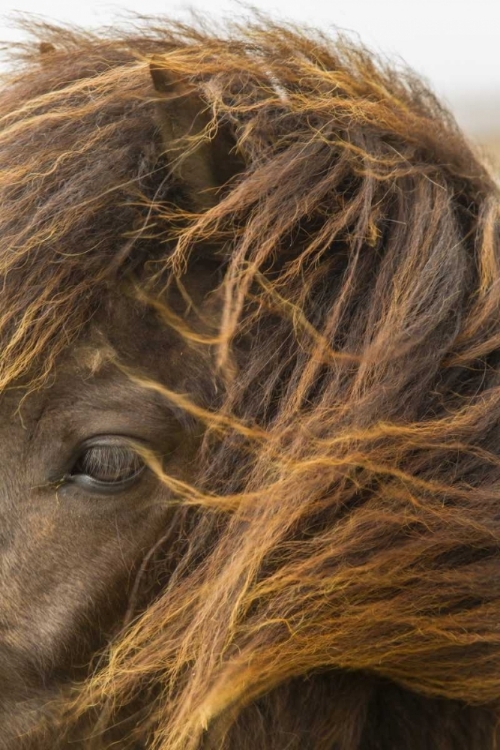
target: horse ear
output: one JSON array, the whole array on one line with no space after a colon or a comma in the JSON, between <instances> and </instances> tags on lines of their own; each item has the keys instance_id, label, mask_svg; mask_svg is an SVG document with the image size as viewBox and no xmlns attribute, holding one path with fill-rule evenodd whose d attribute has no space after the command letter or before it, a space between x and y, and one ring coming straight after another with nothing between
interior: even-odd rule
<instances>
[{"instance_id":1,"label":"horse ear","mask_svg":"<svg viewBox=\"0 0 500 750\"><path fill-rule=\"evenodd\" d=\"M165 151L173 173L186 186L190 202L197 211L205 210L215 205L218 199L218 191L232 177L244 169L244 164L236 149L236 141L227 123L218 123L214 128L208 104L194 87L183 81L174 79L157 58L153 58L150 64L150 71L154 87L163 97L158 103L158 117Z\"/></svg>"},{"instance_id":2,"label":"horse ear","mask_svg":"<svg viewBox=\"0 0 500 750\"><path fill-rule=\"evenodd\" d=\"M55 52L55 48L53 44L46 42L40 42L39 47L39 51L41 56L45 55L54 53Z\"/></svg>"},{"instance_id":3,"label":"horse ear","mask_svg":"<svg viewBox=\"0 0 500 750\"><path fill-rule=\"evenodd\" d=\"M45 67L54 61L52 59L56 50L53 44L46 42L39 42L39 61L42 67Z\"/></svg>"}]
</instances>

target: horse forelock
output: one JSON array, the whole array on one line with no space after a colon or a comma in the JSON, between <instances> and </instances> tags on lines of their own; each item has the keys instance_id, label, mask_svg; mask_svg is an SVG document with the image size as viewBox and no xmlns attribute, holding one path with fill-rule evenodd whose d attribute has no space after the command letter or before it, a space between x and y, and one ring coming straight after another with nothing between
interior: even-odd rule
<instances>
[{"instance_id":1,"label":"horse forelock","mask_svg":"<svg viewBox=\"0 0 500 750\"><path fill-rule=\"evenodd\" d=\"M4 289L0 336L4 342L0 382L3 386L36 363L46 371L58 351L82 329L104 290L128 264L162 254L151 246L161 240L166 261L175 242L174 256L180 265L195 240L220 243L219 222L235 222L251 207L256 220L275 225L285 209L298 213L266 239L266 254L306 216L318 217L324 225L324 207L330 191L341 202L350 180L360 178L357 204L351 207L351 226L376 203L382 182L395 191L398 177L434 180L474 212L474 206L493 185L452 122L416 78L379 67L370 54L340 38L333 44L324 38L266 24L234 29L225 37L165 20L163 24L146 25L142 32L110 38L36 23L26 24L51 52L42 54L38 45L17 45L12 48L12 73L5 76L1 108L2 199L3 245L0 270ZM159 154L158 135L152 111L155 97L146 70L148 59L162 53L165 67L201 87L217 118L231 122L248 164L230 199L199 220L177 227L171 243L166 241L177 212L169 210L178 197L170 188ZM280 192L277 181L300 175L296 189ZM377 222L365 221L376 245ZM338 239L334 226L322 244Z\"/></svg>"}]
</instances>

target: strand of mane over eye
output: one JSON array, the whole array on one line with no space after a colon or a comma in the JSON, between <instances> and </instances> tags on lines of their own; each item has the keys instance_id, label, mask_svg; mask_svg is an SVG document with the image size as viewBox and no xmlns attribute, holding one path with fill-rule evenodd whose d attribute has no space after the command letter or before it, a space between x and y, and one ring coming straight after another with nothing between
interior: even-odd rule
<instances>
[{"instance_id":1,"label":"strand of mane over eye","mask_svg":"<svg viewBox=\"0 0 500 750\"><path fill-rule=\"evenodd\" d=\"M499 192L493 177L433 95L410 71L393 68L345 38L254 17L225 27L142 18L128 29L90 33L29 22L32 33L53 49L40 63L39 47L29 42L11 48L12 74L5 76L0 102L0 189L2 236L0 271L2 282L0 388L22 379L31 390L49 383L61 356L80 337L113 293L127 294L197 354L198 369L181 394L127 363L115 362L123 373L203 426L203 438L189 482L170 477L153 451L142 457L174 495L172 523L153 559L163 590L114 637L86 680L65 690L47 709L42 736L96 750L112 746L158 750L300 750L395 750L493 750L497 747L500 698L500 544L498 431L500 426ZM222 185L194 198L181 167L228 131L233 140L226 157L243 165ZM163 75L186 86L175 98L177 108L189 93L205 104L203 127L162 148L158 112L168 110L169 92L154 87ZM170 291L209 276L210 269L219 312L215 331L212 320L189 322L170 303Z\"/></svg>"}]
</instances>

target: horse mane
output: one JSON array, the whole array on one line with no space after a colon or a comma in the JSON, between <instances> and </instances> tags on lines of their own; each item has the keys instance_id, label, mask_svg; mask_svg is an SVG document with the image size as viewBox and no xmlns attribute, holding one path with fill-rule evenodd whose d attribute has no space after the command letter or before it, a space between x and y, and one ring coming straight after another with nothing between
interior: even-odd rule
<instances>
[{"instance_id":1,"label":"horse mane","mask_svg":"<svg viewBox=\"0 0 500 750\"><path fill-rule=\"evenodd\" d=\"M128 30L94 33L32 22L29 29L40 42L12 46L0 98L0 274L2 282L0 385L4 389L20 378L35 388L51 377L61 353L79 338L106 296L119 285L149 301L159 276L180 282L204 259L222 268L224 305L215 344L223 394L216 405L183 399L182 406L207 425L199 474L182 491L174 529L190 538L187 550L173 544L166 566L176 562L160 596L117 638L91 678L64 705L66 724L97 711L92 747L126 715L134 716L123 748L142 742L162 750L195 750L199 748L330 749L495 747L500 689L500 544L498 428L500 424L499 194L495 182L447 112L414 73L392 67L348 39L258 18L222 28L145 18ZM206 210L198 210L170 169L161 147L155 113L158 97L148 71L151 60L197 89L211 113L210 126L197 137L211 139L219 127L230 127L243 166ZM157 300L171 324L189 340L189 330Z\"/></svg>"}]
</instances>

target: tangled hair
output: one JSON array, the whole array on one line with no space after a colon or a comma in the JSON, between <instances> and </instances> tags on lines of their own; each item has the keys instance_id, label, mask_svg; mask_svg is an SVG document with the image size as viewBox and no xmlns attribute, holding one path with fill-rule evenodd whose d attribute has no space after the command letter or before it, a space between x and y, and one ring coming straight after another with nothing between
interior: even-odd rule
<instances>
[{"instance_id":1,"label":"tangled hair","mask_svg":"<svg viewBox=\"0 0 500 750\"><path fill-rule=\"evenodd\" d=\"M114 641L90 678L67 695L57 713L65 730L91 717L88 747L110 747L113 730L128 727L117 747L186 750L203 748L353 750L497 748L500 689L500 293L499 189L445 110L411 72L391 68L351 41L255 18L251 23L216 29L164 19L144 20L128 32L94 34L43 25L32 28L43 48L27 43L10 49L15 71L5 78L0 100L2 336L1 388L19 379L36 388L50 377L62 352L82 334L110 290L122 288L155 309L187 341L216 350L219 385L217 402L174 393L135 370L129 375L183 408L206 426L198 472L190 484L177 483L178 509L166 536L165 569L172 570L160 595ZM160 97L148 73L152 59L156 70L188 83L206 104L206 126L177 143L179 158L227 131L233 157L242 163L221 189L193 196L171 168L175 159L161 148L155 111ZM165 289L198 272L205 259L222 270L223 309L216 335L199 335L168 307ZM173 483L158 464L153 466L162 481Z\"/></svg>"}]
</instances>

